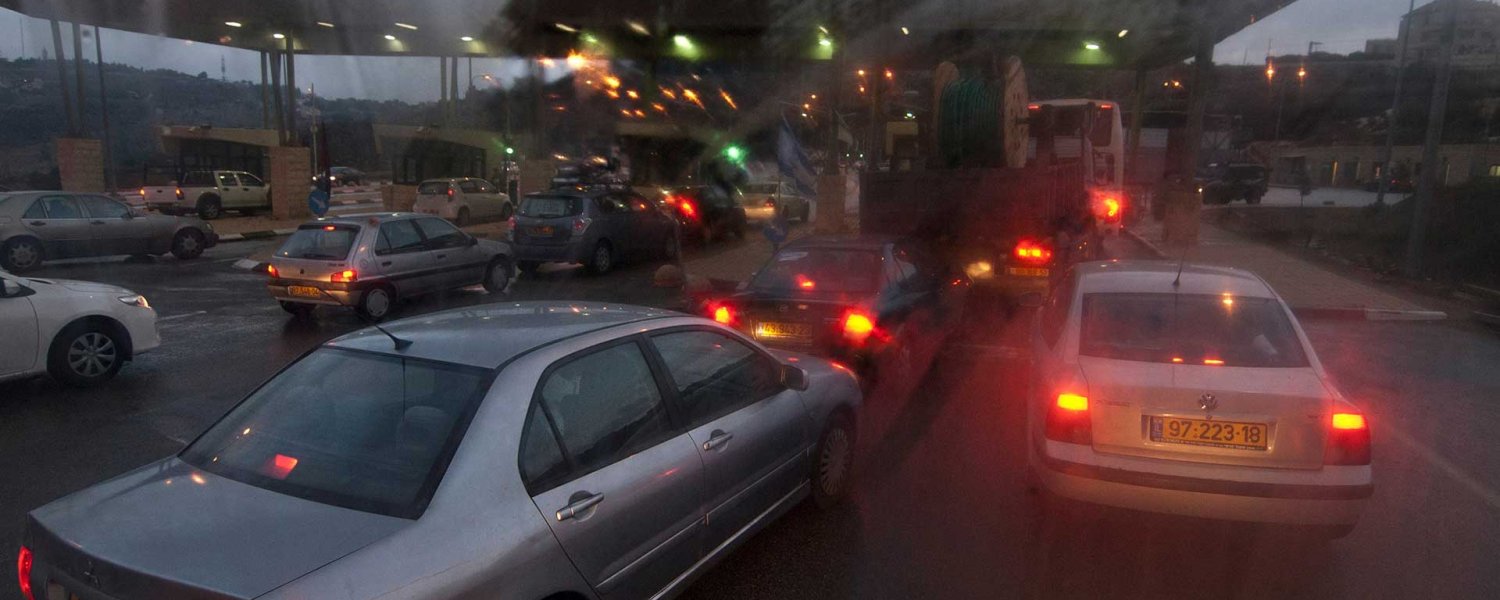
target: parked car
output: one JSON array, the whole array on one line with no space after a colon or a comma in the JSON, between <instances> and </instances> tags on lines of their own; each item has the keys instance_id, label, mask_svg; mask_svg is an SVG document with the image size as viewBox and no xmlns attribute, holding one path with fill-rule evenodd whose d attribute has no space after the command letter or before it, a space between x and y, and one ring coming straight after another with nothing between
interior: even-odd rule
<instances>
[{"instance_id":1,"label":"parked car","mask_svg":"<svg viewBox=\"0 0 1500 600\"><path fill-rule=\"evenodd\" d=\"M527 302L444 311L356 332L327 342L273 376L181 452L30 511L21 534L19 579L33 590L57 589L62 597L377 598L638 598L674 596L764 527L809 497L826 509L848 491L861 395L850 373L813 357L771 352L739 334L699 318L633 306Z\"/></svg>"},{"instance_id":2,"label":"parked car","mask_svg":"<svg viewBox=\"0 0 1500 600\"><path fill-rule=\"evenodd\" d=\"M434 292L481 284L490 293L504 292L514 274L514 264L508 244L474 238L441 218L411 213L374 213L322 218L302 224L273 254L268 267L268 291L286 311L302 319L311 315L317 305L351 307L363 317L377 321L386 317L400 300Z\"/></svg>"},{"instance_id":3,"label":"parked car","mask_svg":"<svg viewBox=\"0 0 1500 600\"><path fill-rule=\"evenodd\" d=\"M949 335L962 323L969 287L968 277L947 267L923 243L888 237L815 237L798 239L779 250L738 293L705 304L706 313L716 321L735 328L768 345L804 351L849 363L868 383L883 379L916 383L924 375Z\"/></svg>"},{"instance_id":4,"label":"parked car","mask_svg":"<svg viewBox=\"0 0 1500 600\"><path fill-rule=\"evenodd\" d=\"M93 386L112 379L127 361L158 346L157 316L145 297L123 288L91 282L55 279L27 278L0 271L0 331L4 332L5 343L0 343L0 381L47 374L64 383L76 386Z\"/></svg>"},{"instance_id":5,"label":"parked car","mask_svg":"<svg viewBox=\"0 0 1500 600\"><path fill-rule=\"evenodd\" d=\"M0 267L17 274L41 266L43 260L118 255L162 255L170 252L179 259L191 259L200 256L204 250L217 244L218 236L209 224L197 218L149 214L137 211L119 201L105 195L48 191L0 194Z\"/></svg>"},{"instance_id":6,"label":"parked car","mask_svg":"<svg viewBox=\"0 0 1500 600\"><path fill-rule=\"evenodd\" d=\"M1034 334L1034 395L1027 402L1028 457L1033 480L1047 494L1107 506L1194 517L1307 526L1337 538L1351 531L1372 491L1369 429L1364 415L1343 397L1329 379L1290 309L1262 279L1243 270L1159 261L1083 263L1064 276L1040 312Z\"/></svg>"},{"instance_id":7,"label":"parked car","mask_svg":"<svg viewBox=\"0 0 1500 600\"><path fill-rule=\"evenodd\" d=\"M1242 199L1249 204L1259 204L1268 189L1269 173L1268 169L1262 165L1251 163L1211 164L1206 178L1200 179L1199 186L1204 204L1228 204L1233 201Z\"/></svg>"},{"instance_id":8,"label":"parked car","mask_svg":"<svg viewBox=\"0 0 1500 600\"><path fill-rule=\"evenodd\" d=\"M212 220L221 217L224 210L234 210L244 214L252 214L257 211L269 210L271 206L270 186L254 175L243 171L211 170L187 171L179 181L165 185L145 186L139 191L147 206L166 214L197 214L201 219Z\"/></svg>"},{"instance_id":9,"label":"parked car","mask_svg":"<svg viewBox=\"0 0 1500 600\"><path fill-rule=\"evenodd\" d=\"M729 234L743 239L747 226L747 213L737 191L731 196L715 186L689 186L671 190L663 196L663 202L670 206L681 226L684 237L708 244Z\"/></svg>"},{"instance_id":10,"label":"parked car","mask_svg":"<svg viewBox=\"0 0 1500 600\"><path fill-rule=\"evenodd\" d=\"M363 185L365 178L365 174L359 170L349 167L334 166L329 169L329 175L333 186L350 186ZM313 185L317 185L323 182L323 173L316 173L312 179Z\"/></svg>"},{"instance_id":11,"label":"parked car","mask_svg":"<svg viewBox=\"0 0 1500 600\"><path fill-rule=\"evenodd\" d=\"M590 187L558 188L525 196L512 223L510 234L518 265L522 272L533 272L543 263L554 262L580 263L596 274L608 272L621 261L645 257L674 258L678 249L677 226L671 216L628 188Z\"/></svg>"},{"instance_id":12,"label":"parked car","mask_svg":"<svg viewBox=\"0 0 1500 600\"><path fill-rule=\"evenodd\" d=\"M759 220L771 220L779 215L784 221L796 220L807 223L811 210L810 200L800 194L791 182L782 182L756 183L749 184L741 188L741 199L748 219Z\"/></svg>"},{"instance_id":13,"label":"parked car","mask_svg":"<svg viewBox=\"0 0 1500 600\"><path fill-rule=\"evenodd\" d=\"M419 184L414 209L418 213L440 216L462 226L467 225L479 219L509 219L514 212L514 207L510 197L486 180L477 178L429 179Z\"/></svg>"}]
</instances>

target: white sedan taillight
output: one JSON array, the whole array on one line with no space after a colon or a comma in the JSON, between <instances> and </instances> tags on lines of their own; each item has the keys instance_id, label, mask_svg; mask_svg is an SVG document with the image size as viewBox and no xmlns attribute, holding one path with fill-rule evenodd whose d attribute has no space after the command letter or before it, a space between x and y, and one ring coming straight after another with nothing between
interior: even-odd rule
<instances>
[{"instance_id":1,"label":"white sedan taillight","mask_svg":"<svg viewBox=\"0 0 1500 600\"><path fill-rule=\"evenodd\" d=\"M1368 465L1371 461L1370 434L1367 421L1362 413L1338 412L1331 415L1328 425L1329 429L1324 458L1324 465Z\"/></svg>"}]
</instances>

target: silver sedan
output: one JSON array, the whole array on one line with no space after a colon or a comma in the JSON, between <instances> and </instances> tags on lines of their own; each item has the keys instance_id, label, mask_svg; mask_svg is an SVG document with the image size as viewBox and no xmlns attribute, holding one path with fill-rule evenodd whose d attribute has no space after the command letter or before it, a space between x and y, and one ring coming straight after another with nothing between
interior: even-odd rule
<instances>
[{"instance_id":1,"label":"silver sedan","mask_svg":"<svg viewBox=\"0 0 1500 600\"><path fill-rule=\"evenodd\" d=\"M0 267L17 274L40 266L44 260L117 255L160 255L170 252L180 259L196 258L207 248L217 244L218 236L206 222L194 217L179 217L140 213L118 200L99 194L46 191L0 193Z\"/></svg>"},{"instance_id":2,"label":"silver sedan","mask_svg":"<svg viewBox=\"0 0 1500 600\"><path fill-rule=\"evenodd\" d=\"M413 598L636 598L674 595L758 530L804 499L831 506L848 490L860 392L849 371L817 358L767 350L732 329L681 314L621 305L514 303L447 311L367 329L329 341L271 378L182 452L31 511L22 536L20 581L38 597Z\"/></svg>"}]
</instances>

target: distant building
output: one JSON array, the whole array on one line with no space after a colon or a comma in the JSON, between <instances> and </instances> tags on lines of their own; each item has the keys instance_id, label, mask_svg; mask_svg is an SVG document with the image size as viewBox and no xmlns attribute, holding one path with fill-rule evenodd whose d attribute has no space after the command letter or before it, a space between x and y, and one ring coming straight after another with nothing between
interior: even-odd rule
<instances>
[{"instance_id":1,"label":"distant building","mask_svg":"<svg viewBox=\"0 0 1500 600\"><path fill-rule=\"evenodd\" d=\"M1401 28L1401 39L1407 39L1408 59L1417 62L1437 62L1443 56L1442 35L1448 11L1454 8L1458 10L1454 44L1454 66L1460 68L1500 68L1500 4L1487 0L1435 0L1414 10L1409 17L1411 21Z\"/></svg>"},{"instance_id":2,"label":"distant building","mask_svg":"<svg viewBox=\"0 0 1500 600\"><path fill-rule=\"evenodd\" d=\"M1262 147L1258 152L1272 168L1272 184L1293 185L1295 173L1306 171L1318 187L1358 187L1373 189L1383 168L1382 157L1383 145L1363 145L1299 146L1291 144ZM1442 144L1438 150L1441 161L1438 182L1439 186L1456 186L1465 184L1477 177L1500 177L1500 145L1482 144ZM1392 176L1409 182L1422 172L1422 145L1394 146L1392 153Z\"/></svg>"},{"instance_id":3,"label":"distant building","mask_svg":"<svg viewBox=\"0 0 1500 600\"><path fill-rule=\"evenodd\" d=\"M1364 53L1367 58L1378 58L1395 59L1399 47L1398 39L1392 38L1376 39L1366 40L1365 44Z\"/></svg>"}]
</instances>

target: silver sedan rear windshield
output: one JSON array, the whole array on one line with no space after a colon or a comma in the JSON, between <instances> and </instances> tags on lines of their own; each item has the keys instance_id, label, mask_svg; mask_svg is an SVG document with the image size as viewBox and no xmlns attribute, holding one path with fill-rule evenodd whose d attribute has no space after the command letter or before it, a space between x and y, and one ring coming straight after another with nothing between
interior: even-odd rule
<instances>
[{"instance_id":1,"label":"silver sedan rear windshield","mask_svg":"<svg viewBox=\"0 0 1500 600\"><path fill-rule=\"evenodd\" d=\"M343 260L347 258L360 231L360 227L349 225L334 225L308 224L300 227L276 252L276 257L287 258L327 260Z\"/></svg>"},{"instance_id":2,"label":"silver sedan rear windshield","mask_svg":"<svg viewBox=\"0 0 1500 600\"><path fill-rule=\"evenodd\" d=\"M1306 367L1307 360L1295 331L1280 304L1274 299L1223 295L1101 293L1084 295L1079 354L1094 357L1151 362L1252 367Z\"/></svg>"},{"instance_id":3,"label":"silver sedan rear windshield","mask_svg":"<svg viewBox=\"0 0 1500 600\"><path fill-rule=\"evenodd\" d=\"M182 459L205 471L273 491L357 510L414 519L424 511L490 379L491 372L477 368L326 347L307 355L267 382L183 451Z\"/></svg>"},{"instance_id":4,"label":"silver sedan rear windshield","mask_svg":"<svg viewBox=\"0 0 1500 600\"><path fill-rule=\"evenodd\" d=\"M518 212L523 216L538 218L555 218L575 216L582 213L583 207L583 199L578 197L564 196L528 196L523 199Z\"/></svg>"}]
</instances>

